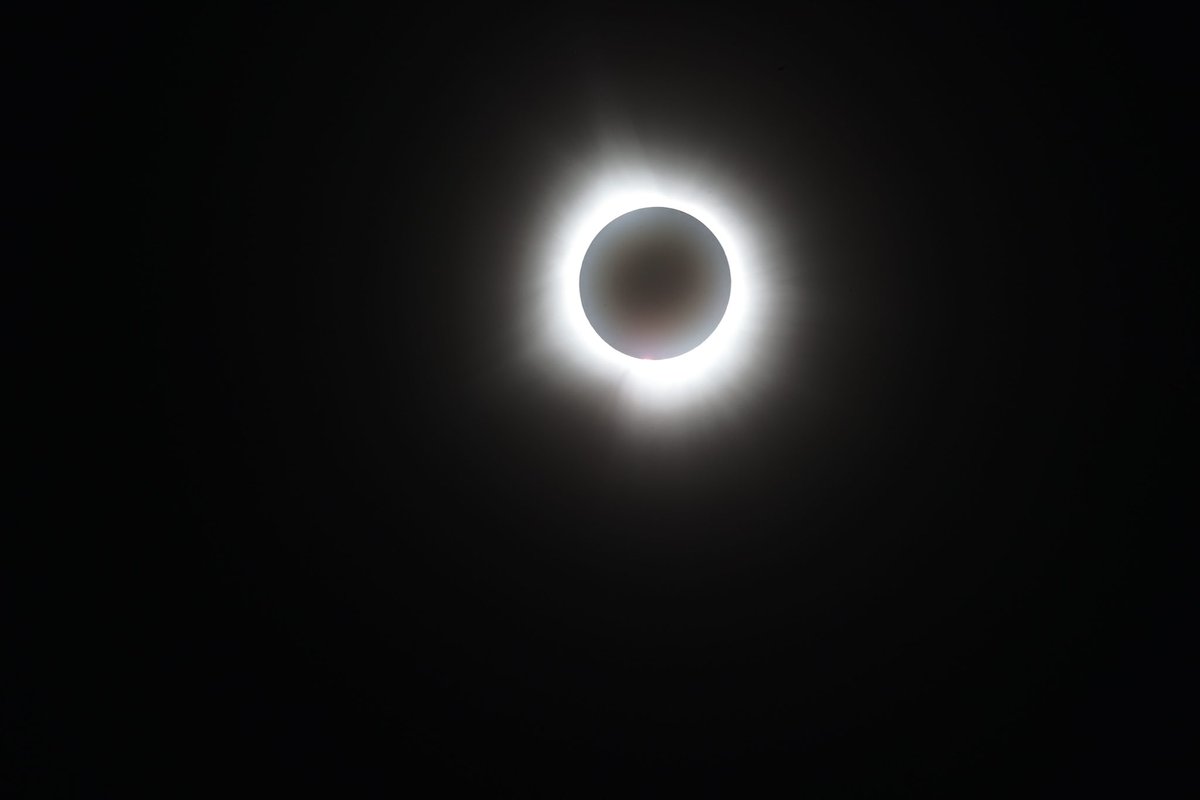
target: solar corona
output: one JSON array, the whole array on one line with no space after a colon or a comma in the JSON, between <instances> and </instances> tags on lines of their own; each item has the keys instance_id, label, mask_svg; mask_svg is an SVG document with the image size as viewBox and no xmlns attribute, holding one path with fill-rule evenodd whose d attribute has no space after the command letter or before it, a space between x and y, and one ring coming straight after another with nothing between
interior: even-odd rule
<instances>
[{"instance_id":1,"label":"solar corona","mask_svg":"<svg viewBox=\"0 0 1200 800\"><path fill-rule=\"evenodd\" d=\"M535 231L538 255L532 260L523 318L533 367L565 386L612 399L612 412L623 419L651 419L655 425L703 425L711 411L731 412L745 405L778 370L779 342L796 304L784 275L791 270L766 217L734 181L710 163L648 158L644 151L635 157L627 153L584 165L558 182L547 194L548 207Z\"/></svg>"}]
</instances>

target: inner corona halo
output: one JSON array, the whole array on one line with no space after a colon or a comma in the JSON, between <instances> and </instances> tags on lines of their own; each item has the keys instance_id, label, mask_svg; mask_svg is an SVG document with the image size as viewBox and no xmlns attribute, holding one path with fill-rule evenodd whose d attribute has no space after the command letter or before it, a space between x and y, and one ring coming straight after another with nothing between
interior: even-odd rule
<instances>
[{"instance_id":1,"label":"inner corona halo","mask_svg":"<svg viewBox=\"0 0 1200 800\"><path fill-rule=\"evenodd\" d=\"M711 230L693 216L674 208L655 206L632 210L613 219L596 235L584 255L579 276L579 290L584 314L597 335L613 349L636 359L665 360L687 353L708 339L722 321L730 301L731 275L727 253Z\"/></svg>"}]
</instances>

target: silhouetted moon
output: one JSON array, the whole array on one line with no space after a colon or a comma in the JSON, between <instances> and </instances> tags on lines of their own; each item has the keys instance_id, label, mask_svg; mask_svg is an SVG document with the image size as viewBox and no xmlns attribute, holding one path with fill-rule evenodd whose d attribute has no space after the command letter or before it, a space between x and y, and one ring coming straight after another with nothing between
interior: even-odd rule
<instances>
[{"instance_id":1,"label":"silhouetted moon","mask_svg":"<svg viewBox=\"0 0 1200 800\"><path fill-rule=\"evenodd\" d=\"M663 207L651 207L634 210L614 219L597 234L584 256L579 281L583 308L588 321L602 339L619 352L641 359L668 359L694 349L714 332L724 315L730 298L731 278L728 257L715 235L701 221L679 210Z\"/></svg>"}]
</instances>

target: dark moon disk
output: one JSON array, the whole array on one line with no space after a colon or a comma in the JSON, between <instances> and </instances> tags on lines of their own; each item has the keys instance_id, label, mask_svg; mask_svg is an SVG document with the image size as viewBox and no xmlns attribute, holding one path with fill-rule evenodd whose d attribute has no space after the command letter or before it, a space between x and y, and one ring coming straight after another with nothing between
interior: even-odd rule
<instances>
[{"instance_id":1,"label":"dark moon disk","mask_svg":"<svg viewBox=\"0 0 1200 800\"><path fill-rule=\"evenodd\" d=\"M719 325L729 302L731 279L728 259L717 237L700 221L682 211L664 207L648 207L629 212L608 223L593 240L584 257L580 275L580 292L584 311L592 327L613 349L641 359L667 359L686 353L705 341Z\"/></svg>"}]
</instances>

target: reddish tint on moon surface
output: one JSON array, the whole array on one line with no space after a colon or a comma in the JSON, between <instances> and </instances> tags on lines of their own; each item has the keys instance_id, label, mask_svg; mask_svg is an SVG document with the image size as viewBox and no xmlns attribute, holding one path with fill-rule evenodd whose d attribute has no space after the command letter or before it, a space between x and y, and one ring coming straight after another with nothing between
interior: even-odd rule
<instances>
[{"instance_id":1,"label":"reddish tint on moon surface","mask_svg":"<svg viewBox=\"0 0 1200 800\"><path fill-rule=\"evenodd\" d=\"M601 338L616 350L636 358L656 360L672 358L694 349L715 331L727 309L732 281L727 256L716 236L699 220L681 211L664 207L650 207L628 212L609 223L597 235L586 252L580 274L581 301L589 322Z\"/></svg>"}]
</instances>

